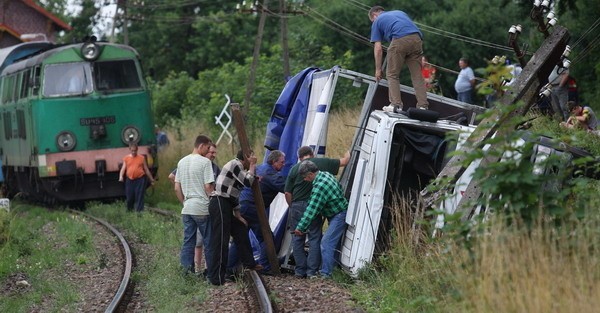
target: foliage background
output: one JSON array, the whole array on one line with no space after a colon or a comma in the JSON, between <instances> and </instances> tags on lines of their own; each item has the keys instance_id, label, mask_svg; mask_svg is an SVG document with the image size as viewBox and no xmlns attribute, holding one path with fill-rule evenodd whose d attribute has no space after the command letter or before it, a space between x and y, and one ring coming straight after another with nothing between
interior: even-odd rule
<instances>
[{"instance_id":1,"label":"foliage background","mask_svg":"<svg viewBox=\"0 0 600 313\"><path fill-rule=\"evenodd\" d=\"M517 0L494 0L484 1L462 0L418 1L396 0L332 0L328 1L306 0L271 1L267 2L267 15L258 65L256 84L251 96L249 120L251 126L263 125L286 80L283 68L280 23L284 18L288 25L289 61L292 75L305 68L312 66L328 68L338 65L362 73L373 74L372 46L369 42L370 23L367 16L368 9L373 5L380 5L389 10L399 9L409 14L422 30L424 37L424 48L430 62L439 66L440 82L444 94L449 97L455 97L453 85L458 67L457 62L460 57L469 57L473 69L484 68L495 55L506 55L516 61L513 53L507 46L507 30L511 25L521 24L524 30L518 41L533 53L544 39L529 15L533 1ZM242 10L237 10L240 0L209 1L205 0L150 0L144 1L120 1L119 17L115 22L115 41L122 43L127 42L139 51L150 80L154 87L154 108L158 124L176 124L185 114L192 114L209 125L214 124L214 115L220 111L225 102L224 94L231 96L233 102L242 103L248 79L260 14L248 5ZM589 9L600 7L600 0L555 0L559 24L569 29L573 48L571 73L577 80L582 102L600 111L598 80L600 72L598 27L599 17L598 11ZM93 32L106 41L110 39L112 28L99 28L101 24L112 23L113 16L107 16L101 8L115 2L94 0L77 0L73 2L82 8L75 13L68 11L67 0L44 0L42 5L71 23L75 30L62 36L62 41L69 42ZM356 94L349 94L333 108L356 103ZM410 85L409 75L401 75L401 82ZM279 13L282 2L285 8L284 13ZM500 49L491 44L507 47Z\"/></svg>"}]
</instances>

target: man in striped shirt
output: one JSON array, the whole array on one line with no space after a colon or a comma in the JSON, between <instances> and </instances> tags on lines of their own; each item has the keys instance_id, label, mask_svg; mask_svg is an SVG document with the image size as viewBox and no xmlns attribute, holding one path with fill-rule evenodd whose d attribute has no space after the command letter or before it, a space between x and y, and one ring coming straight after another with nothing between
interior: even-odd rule
<instances>
[{"instance_id":1,"label":"man in striped shirt","mask_svg":"<svg viewBox=\"0 0 600 313\"><path fill-rule=\"evenodd\" d=\"M214 179L211 161L205 157L210 149L212 142L207 136L201 135L196 138L193 151L178 162L176 174L174 180L176 194L183 207L181 212L184 229L184 237L180 257L180 263L186 273L193 273L199 269L199 264L195 266L195 250L199 236L206 246L210 240L210 222L208 208L210 195L214 190L213 185ZM205 257L208 262L210 258L209 251L205 250Z\"/></svg>"},{"instance_id":2,"label":"man in striped shirt","mask_svg":"<svg viewBox=\"0 0 600 313\"><path fill-rule=\"evenodd\" d=\"M312 182L312 192L305 211L294 232L298 236L302 236L307 231L312 220L319 214L323 215L328 221L329 225L321 241L321 248L322 262L320 275L326 278L330 278L335 264L335 251L339 243L346 226L345 219L348 206L348 202L345 198L341 185L333 175L327 172L319 171L318 167L313 162L306 160L299 165L298 173L305 181Z\"/></svg>"},{"instance_id":3,"label":"man in striped shirt","mask_svg":"<svg viewBox=\"0 0 600 313\"><path fill-rule=\"evenodd\" d=\"M246 157L241 150L237 153L237 158L230 161L224 165L216 181L215 190L210 200L209 207L209 212L211 227L211 237L209 243L210 256L211 260L207 263L209 280L214 285L221 285L225 284L226 270L228 261L229 237L232 236L237 247L238 255L244 267L259 270L263 268L254 261L249 239L247 223L240 213L239 197L242 187L251 187L256 177L255 173L257 158L252 154Z\"/></svg>"}]
</instances>

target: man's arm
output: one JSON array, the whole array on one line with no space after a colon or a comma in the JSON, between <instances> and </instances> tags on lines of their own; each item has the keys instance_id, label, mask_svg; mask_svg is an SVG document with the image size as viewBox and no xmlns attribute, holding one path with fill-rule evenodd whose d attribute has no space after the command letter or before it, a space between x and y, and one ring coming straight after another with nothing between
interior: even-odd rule
<instances>
[{"instance_id":1,"label":"man's arm","mask_svg":"<svg viewBox=\"0 0 600 313\"><path fill-rule=\"evenodd\" d=\"M344 167L345 166L349 163L350 159L350 152L348 151L347 150L343 158L340 159L340 167Z\"/></svg>"},{"instance_id":2,"label":"man's arm","mask_svg":"<svg viewBox=\"0 0 600 313\"><path fill-rule=\"evenodd\" d=\"M291 207L292 199L292 193L288 192L285 192L285 199L289 207L290 205Z\"/></svg>"},{"instance_id":3,"label":"man's arm","mask_svg":"<svg viewBox=\"0 0 600 313\"><path fill-rule=\"evenodd\" d=\"M123 163L119 174L119 181L122 182L124 181L124 176L126 169L126 163L123 159Z\"/></svg>"},{"instance_id":4,"label":"man's arm","mask_svg":"<svg viewBox=\"0 0 600 313\"><path fill-rule=\"evenodd\" d=\"M311 222L313 221L317 214L319 214L324 206L328 197L325 190L320 186L313 185L313 188L307 206L303 215L301 219L296 226L296 230L302 233L306 232ZM299 233L295 231L296 235Z\"/></svg>"},{"instance_id":5,"label":"man's arm","mask_svg":"<svg viewBox=\"0 0 600 313\"><path fill-rule=\"evenodd\" d=\"M382 79L382 72L383 52L382 44L380 41L376 41L375 43L374 41L374 49L375 69L375 75L376 81L378 81Z\"/></svg>"},{"instance_id":6,"label":"man's arm","mask_svg":"<svg viewBox=\"0 0 600 313\"><path fill-rule=\"evenodd\" d=\"M177 197L181 204L182 203L183 205L184 200L184 196L182 191L180 182L175 182L175 192Z\"/></svg>"},{"instance_id":7,"label":"man's arm","mask_svg":"<svg viewBox=\"0 0 600 313\"><path fill-rule=\"evenodd\" d=\"M559 83L559 86L562 87L566 86L567 83L569 79L569 72L568 70L564 70L562 74L561 72L561 79Z\"/></svg>"},{"instance_id":8,"label":"man's arm","mask_svg":"<svg viewBox=\"0 0 600 313\"><path fill-rule=\"evenodd\" d=\"M144 171L149 180L150 180L151 184L154 184L155 181L147 165L145 158L144 157L143 165Z\"/></svg>"},{"instance_id":9,"label":"man's arm","mask_svg":"<svg viewBox=\"0 0 600 313\"><path fill-rule=\"evenodd\" d=\"M210 196L214 191L214 185L211 181L211 183L204 184L204 189L207 195L207 196L211 197Z\"/></svg>"}]
</instances>

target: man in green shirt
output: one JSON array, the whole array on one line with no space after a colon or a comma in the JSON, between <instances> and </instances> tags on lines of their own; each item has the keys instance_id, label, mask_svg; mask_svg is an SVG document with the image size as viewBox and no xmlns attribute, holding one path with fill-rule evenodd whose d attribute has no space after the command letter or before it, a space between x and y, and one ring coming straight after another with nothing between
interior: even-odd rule
<instances>
[{"instance_id":1,"label":"man in green shirt","mask_svg":"<svg viewBox=\"0 0 600 313\"><path fill-rule=\"evenodd\" d=\"M320 250L321 242L323 221L321 215L316 215L308 227L308 233L297 236L293 236L292 241L295 264L295 276L300 278L309 277L316 277L321 265L321 254ZM312 183L304 180L298 174L299 163L292 167L286 180L285 189L285 197L289 207L289 223L290 229L294 229L304 214L308 199L310 198L312 187ZM300 161L309 160L316 164L319 170L328 172L337 176L339 168L348 164L350 157L349 151L342 159L320 158L315 158L312 147L304 146L298 149L298 158ZM309 247L308 256L304 248L307 237Z\"/></svg>"},{"instance_id":2,"label":"man in green shirt","mask_svg":"<svg viewBox=\"0 0 600 313\"><path fill-rule=\"evenodd\" d=\"M313 219L319 214L327 218L329 225L321 241L321 249L322 263L320 272L322 277L330 278L335 264L335 253L343 233L346 227L346 214L348 206L348 202L345 197L341 186L335 177L331 173L320 171L315 163L307 160L300 163L298 170L298 175L308 182L312 182L312 190L308 205L301 219L298 223L294 232L298 236L304 235Z\"/></svg>"}]
</instances>

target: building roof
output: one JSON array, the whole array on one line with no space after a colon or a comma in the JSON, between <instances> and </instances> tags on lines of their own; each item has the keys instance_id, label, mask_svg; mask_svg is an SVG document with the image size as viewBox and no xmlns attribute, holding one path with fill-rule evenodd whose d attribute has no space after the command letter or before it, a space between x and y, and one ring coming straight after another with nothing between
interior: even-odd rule
<instances>
[{"instance_id":1,"label":"building roof","mask_svg":"<svg viewBox=\"0 0 600 313\"><path fill-rule=\"evenodd\" d=\"M72 30L71 26L60 19L37 4L32 0L21 0L23 3L37 11L51 20L57 25L65 30Z\"/></svg>"}]
</instances>

